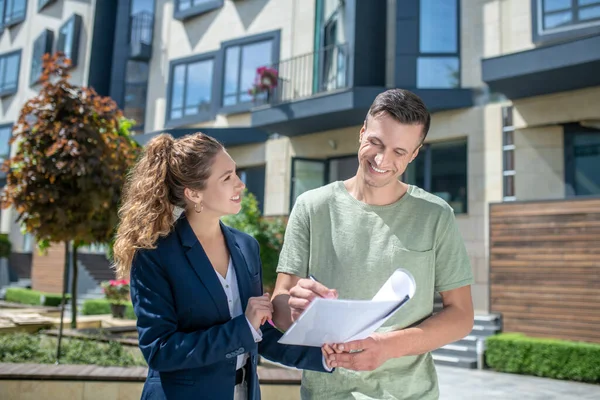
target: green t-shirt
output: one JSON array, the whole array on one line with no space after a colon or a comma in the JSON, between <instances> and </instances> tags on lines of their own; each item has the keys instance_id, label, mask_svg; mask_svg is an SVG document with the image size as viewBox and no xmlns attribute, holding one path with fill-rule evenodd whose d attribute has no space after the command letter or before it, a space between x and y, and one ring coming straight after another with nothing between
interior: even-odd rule
<instances>
[{"instance_id":1,"label":"green t-shirt","mask_svg":"<svg viewBox=\"0 0 600 400\"><path fill-rule=\"evenodd\" d=\"M340 299L371 299L383 284L397 268L405 268L415 277L416 291L414 297L384 324L378 331L382 332L403 329L430 316L433 310L434 291L441 292L472 284L473 278L469 259L450 206L441 199L415 186L410 186L406 194L395 203L384 206L372 206L359 201L350 195L342 182L338 181L304 193L298 197L290 216L277 271L303 277L311 273L327 287L337 289ZM338 368L331 374L303 371L301 399L345 400L350 399L417 399L422 400L437 399L439 395L436 371L431 353L389 360L373 372L359 372Z\"/></svg>"}]
</instances>

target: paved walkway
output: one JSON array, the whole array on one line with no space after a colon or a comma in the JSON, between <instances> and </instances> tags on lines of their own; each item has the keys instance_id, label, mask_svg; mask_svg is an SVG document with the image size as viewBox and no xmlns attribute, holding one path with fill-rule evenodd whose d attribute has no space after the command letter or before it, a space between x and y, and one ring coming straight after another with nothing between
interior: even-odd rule
<instances>
[{"instance_id":1,"label":"paved walkway","mask_svg":"<svg viewBox=\"0 0 600 400\"><path fill-rule=\"evenodd\" d=\"M527 376L499 373L488 371L468 370L452 367L436 366L438 373L441 396L439 400L475 400L479 399L488 400L538 400L569 399L596 400L600 399L600 385L594 385Z\"/></svg>"}]
</instances>

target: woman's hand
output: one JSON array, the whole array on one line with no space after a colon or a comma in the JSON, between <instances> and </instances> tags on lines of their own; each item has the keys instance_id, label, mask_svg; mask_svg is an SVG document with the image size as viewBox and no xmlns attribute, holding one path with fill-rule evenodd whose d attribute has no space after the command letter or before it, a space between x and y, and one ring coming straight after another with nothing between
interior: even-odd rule
<instances>
[{"instance_id":1,"label":"woman's hand","mask_svg":"<svg viewBox=\"0 0 600 400\"><path fill-rule=\"evenodd\" d=\"M270 295L266 292L263 296L257 297L251 297L248 301L246 310L245 315L252 326L258 331L261 325L262 325L268 320L272 319L273 308L270 299Z\"/></svg>"}]
</instances>

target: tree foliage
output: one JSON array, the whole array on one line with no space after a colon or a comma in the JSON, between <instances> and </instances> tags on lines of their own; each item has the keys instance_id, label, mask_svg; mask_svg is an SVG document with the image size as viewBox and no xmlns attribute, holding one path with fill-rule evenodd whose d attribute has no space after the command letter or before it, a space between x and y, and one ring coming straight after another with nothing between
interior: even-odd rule
<instances>
[{"instance_id":1,"label":"tree foliage","mask_svg":"<svg viewBox=\"0 0 600 400\"><path fill-rule=\"evenodd\" d=\"M41 79L43 86L39 94L26 102L22 108L10 142L18 145L16 154L5 162L3 168L7 173L7 184L2 195L3 207L14 206L18 215L17 221L44 246L52 242L74 241L75 246L94 243L105 243L110 241L118 220L117 209L126 173L139 154L139 146L129 137L128 132L131 122L124 119L115 102L108 97L100 96L91 88L75 86L69 82L69 60L58 53L53 56L44 55L44 72Z\"/></svg>"},{"instance_id":2,"label":"tree foliage","mask_svg":"<svg viewBox=\"0 0 600 400\"><path fill-rule=\"evenodd\" d=\"M272 293L276 279L276 269L283 242L285 230L285 221L281 218L269 219L262 217L259 207L258 202L252 193L245 191L241 203L241 210L238 214L227 216L222 219L225 224L253 236L258 241L260 248L260 255L263 266L263 286Z\"/></svg>"}]
</instances>

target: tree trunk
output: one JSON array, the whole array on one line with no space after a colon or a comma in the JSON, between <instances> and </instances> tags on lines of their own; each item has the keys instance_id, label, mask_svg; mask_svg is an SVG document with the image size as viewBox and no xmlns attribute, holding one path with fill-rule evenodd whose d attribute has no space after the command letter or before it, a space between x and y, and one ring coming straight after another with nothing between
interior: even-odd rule
<instances>
[{"instance_id":1,"label":"tree trunk","mask_svg":"<svg viewBox=\"0 0 600 400\"><path fill-rule=\"evenodd\" d=\"M78 273L77 252L78 246L73 243L72 248L71 256L72 274L71 296L72 304L72 309L71 328L76 330L77 326L77 287Z\"/></svg>"},{"instance_id":2,"label":"tree trunk","mask_svg":"<svg viewBox=\"0 0 600 400\"><path fill-rule=\"evenodd\" d=\"M69 265L70 258L69 257L69 242L65 242L65 259L63 277L63 287L61 305L60 323L59 328L58 341L56 357L56 364L59 364L61 345L63 329L64 312L66 301L66 294L68 285L67 281L68 277Z\"/></svg>"}]
</instances>

